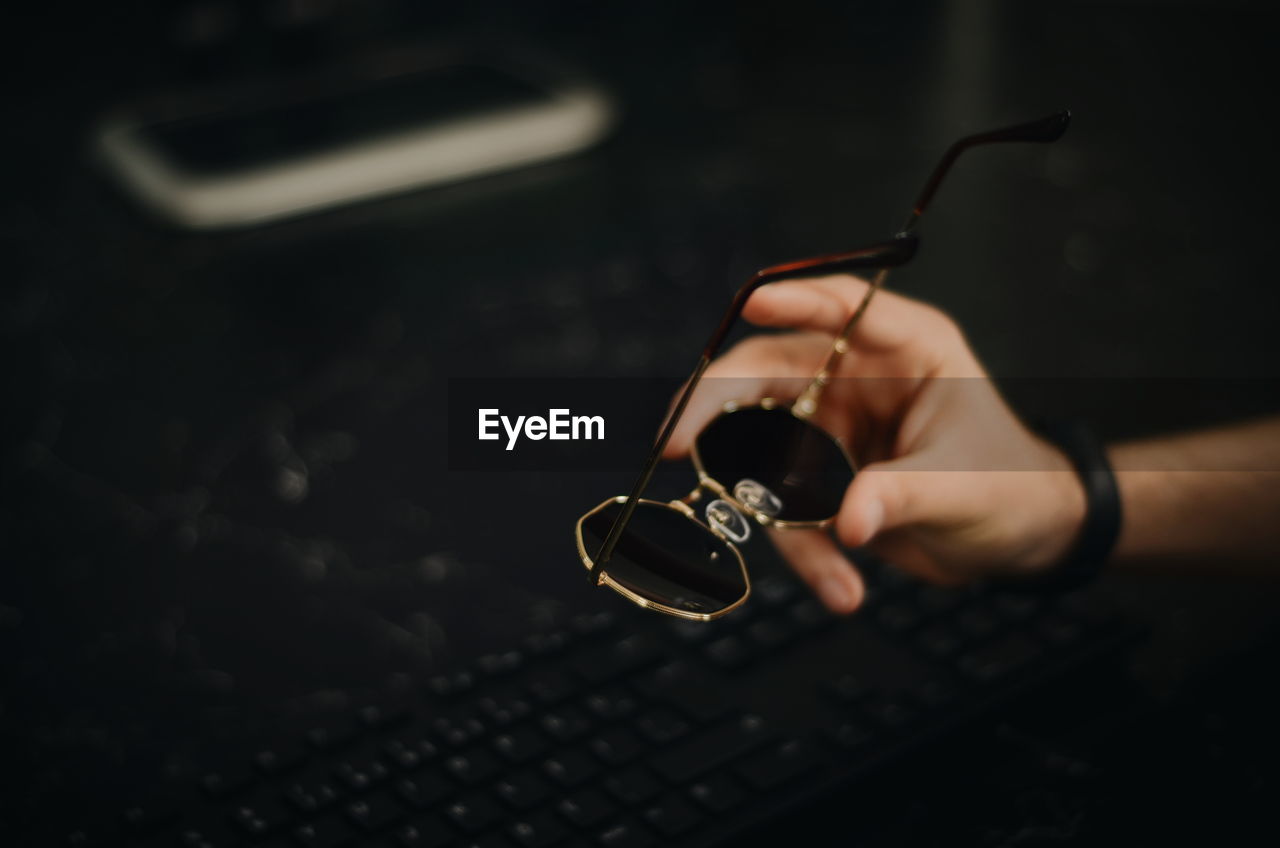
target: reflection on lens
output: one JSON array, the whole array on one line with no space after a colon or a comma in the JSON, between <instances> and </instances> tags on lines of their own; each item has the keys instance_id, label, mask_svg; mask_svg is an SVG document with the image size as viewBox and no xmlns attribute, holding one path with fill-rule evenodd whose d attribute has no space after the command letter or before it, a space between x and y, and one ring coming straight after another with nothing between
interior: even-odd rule
<instances>
[{"instance_id":1,"label":"reflection on lens","mask_svg":"<svg viewBox=\"0 0 1280 848\"><path fill-rule=\"evenodd\" d=\"M757 483L781 500L781 507L775 518L784 521L799 522L822 521L835 517L854 472L847 456L836 441L821 428L795 417L787 410L752 407L719 416L698 437L696 444L703 471L730 490L744 478Z\"/></svg>"},{"instance_id":2,"label":"reflection on lens","mask_svg":"<svg viewBox=\"0 0 1280 848\"><path fill-rule=\"evenodd\" d=\"M715 614L745 597L747 585L740 559L731 546L702 525L670 506L642 501L637 506L605 568L608 577L622 587L647 600L696 614ZM599 550L623 505L615 501L585 517L580 525L580 542L590 558Z\"/></svg>"}]
</instances>

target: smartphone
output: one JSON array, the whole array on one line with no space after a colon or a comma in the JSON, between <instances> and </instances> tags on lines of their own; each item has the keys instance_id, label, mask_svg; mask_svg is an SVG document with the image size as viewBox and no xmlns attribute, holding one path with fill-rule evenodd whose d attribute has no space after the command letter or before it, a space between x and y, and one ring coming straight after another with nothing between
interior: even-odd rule
<instances>
[{"instance_id":1,"label":"smartphone","mask_svg":"<svg viewBox=\"0 0 1280 848\"><path fill-rule=\"evenodd\" d=\"M519 62L450 54L397 53L313 76L204 92L186 92L118 111L98 124L96 147L108 168L131 195L171 223L194 229L244 227L384 195L455 181L573 154L598 142L611 126L614 107L601 87L542 62Z\"/></svg>"}]
</instances>

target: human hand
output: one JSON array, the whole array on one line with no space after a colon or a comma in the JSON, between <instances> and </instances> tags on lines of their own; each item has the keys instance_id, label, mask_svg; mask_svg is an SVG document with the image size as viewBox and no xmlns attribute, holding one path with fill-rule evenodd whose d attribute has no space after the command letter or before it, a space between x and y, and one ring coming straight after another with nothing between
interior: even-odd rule
<instances>
[{"instance_id":1,"label":"human hand","mask_svg":"<svg viewBox=\"0 0 1280 848\"><path fill-rule=\"evenodd\" d=\"M834 522L835 538L848 547L865 547L903 569L936 582L957 583L994 573L1032 573L1061 559L1078 535L1085 511L1084 491L1068 460L1053 446L1029 431L1003 401L954 322L937 308L882 290L860 320L812 419L848 447L859 467ZM731 402L749 406L766 397L792 402L822 365L839 333L867 290L868 283L848 275L776 283L754 292L742 314L756 325L794 329L794 333L749 337L711 364L666 449L666 458L686 457L695 436ZM771 539L793 568L834 612L852 612L866 595L862 578L826 530L770 530Z\"/></svg>"}]
</instances>

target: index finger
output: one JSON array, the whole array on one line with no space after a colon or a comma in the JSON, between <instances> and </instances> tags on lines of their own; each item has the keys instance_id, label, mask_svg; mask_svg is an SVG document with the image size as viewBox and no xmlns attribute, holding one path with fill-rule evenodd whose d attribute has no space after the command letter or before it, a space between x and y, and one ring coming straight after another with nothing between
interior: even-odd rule
<instances>
[{"instance_id":1,"label":"index finger","mask_svg":"<svg viewBox=\"0 0 1280 848\"><path fill-rule=\"evenodd\" d=\"M743 317L757 325L823 332L834 336L841 332L871 288L870 283L851 275L843 274L809 279L783 281L760 288L749 298L743 309ZM880 290L874 294L875 300L864 313L854 334L859 345L878 348L893 348L907 343L913 335L912 329L931 307L889 291Z\"/></svg>"},{"instance_id":2,"label":"index finger","mask_svg":"<svg viewBox=\"0 0 1280 848\"><path fill-rule=\"evenodd\" d=\"M831 346L828 338L810 334L785 334L748 337L710 365L705 373L664 451L664 457L670 459L684 457L698 434L712 420L723 412L727 403L744 406L753 404L768 396L782 402L792 401L807 386Z\"/></svg>"}]
</instances>

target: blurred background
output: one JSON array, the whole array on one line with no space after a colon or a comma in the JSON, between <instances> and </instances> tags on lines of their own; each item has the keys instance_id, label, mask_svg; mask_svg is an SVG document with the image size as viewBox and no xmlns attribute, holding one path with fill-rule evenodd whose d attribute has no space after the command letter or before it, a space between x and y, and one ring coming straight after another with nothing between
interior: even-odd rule
<instances>
[{"instance_id":1,"label":"blurred background","mask_svg":"<svg viewBox=\"0 0 1280 848\"><path fill-rule=\"evenodd\" d=\"M630 485L630 474L450 473L443 448L449 377L683 377L733 289L756 266L846 248L890 235L940 151L956 136L1071 108L1074 124L1056 146L978 150L957 167L922 228L922 253L891 285L949 310L997 378L1114 379L1188 398L1186 404L1122 402L1090 411L1108 436L1154 432L1273 408L1280 364L1271 253L1277 164L1269 122L1275 27L1267 4L1219 2L854 2L601 4L584 2L430 4L381 0L23 5L5 12L4 192L0 199L0 331L4 352L0 597L0 816L14 838L55 815L116 808L142 787L186 774L222 741L417 686L429 675L583 611L616 605L584 586L569 534L578 513ZM606 93L616 116L607 136L573 156L255 226L203 232L182 228L136 202L94 146L104 117L157 97L173 103L212 89L250 98L281 79L316 78L406 44L547 56ZM1148 635L1125 659L1127 689L1164 733L1111 772L1158 782L1166 739L1239 799L1276 785L1251 758L1259 663L1278 596L1273 588L1230 579L1110 575L1102 588ZM1001 823L1024 812L982 796L982 815ZM1100 788L1106 816L1130 809Z\"/></svg>"}]
</instances>

